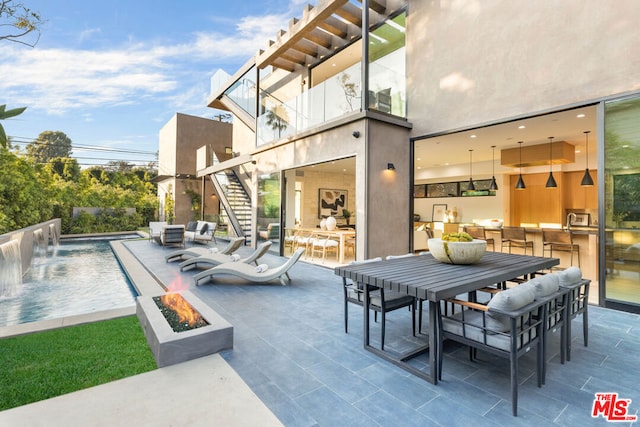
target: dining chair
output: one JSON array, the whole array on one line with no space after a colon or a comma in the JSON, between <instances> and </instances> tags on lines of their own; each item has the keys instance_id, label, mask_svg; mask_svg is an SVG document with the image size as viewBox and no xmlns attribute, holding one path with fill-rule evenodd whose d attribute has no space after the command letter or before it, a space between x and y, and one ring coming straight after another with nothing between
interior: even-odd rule
<instances>
[{"instance_id":1,"label":"dining chair","mask_svg":"<svg viewBox=\"0 0 640 427\"><path fill-rule=\"evenodd\" d=\"M335 240L328 234L316 233L311 243L311 258L312 262L316 253L321 254L323 264L326 258L327 253L334 252L337 260L339 256L339 242Z\"/></svg>"},{"instance_id":2,"label":"dining chair","mask_svg":"<svg viewBox=\"0 0 640 427\"><path fill-rule=\"evenodd\" d=\"M487 244L492 246L492 250L495 251L495 240L492 238L487 238L485 228L481 226L465 226L464 231L470 235L475 239L486 240Z\"/></svg>"},{"instance_id":3,"label":"dining chair","mask_svg":"<svg viewBox=\"0 0 640 427\"><path fill-rule=\"evenodd\" d=\"M545 252L549 252L549 257L553 257L553 252L570 252L570 265L573 266L573 256L575 252L577 255L578 267L580 267L580 249L578 244L574 243L571 231L567 230L567 231L560 229L548 229L542 228L543 252L543 257Z\"/></svg>"},{"instance_id":4,"label":"dining chair","mask_svg":"<svg viewBox=\"0 0 640 427\"><path fill-rule=\"evenodd\" d=\"M501 251L504 252L505 244L508 248L510 254L512 247L519 248L523 249L525 256L529 247L531 250L531 255L535 254L534 253L534 246L533 241L527 240L526 231L524 227L508 226L502 227L501 247Z\"/></svg>"},{"instance_id":5,"label":"dining chair","mask_svg":"<svg viewBox=\"0 0 640 427\"><path fill-rule=\"evenodd\" d=\"M381 349L384 350L386 327L386 313L405 307L410 307L412 315L412 328L413 336L415 336L415 319L417 306L416 302L416 298L402 293L382 289L373 286L369 286L370 302L369 309L374 311L375 316L374 320L377 321L377 313L381 313ZM348 333L348 304L354 304L362 307L364 303L364 284L349 281L343 276L344 310L344 315L345 333ZM381 257L360 261L353 261L349 265L356 265L382 261Z\"/></svg>"},{"instance_id":6,"label":"dining chair","mask_svg":"<svg viewBox=\"0 0 640 427\"><path fill-rule=\"evenodd\" d=\"M451 299L447 301L460 306L461 310L449 316L444 316L438 304L437 323L438 332L437 358L439 379L442 379L443 351L443 340L447 339L455 341L469 347L469 357L474 361L477 357L477 349L510 360L510 385L513 416L517 416L518 389L518 359L527 354L531 349L536 348L536 362L537 386L541 387L544 383L545 337L545 327L549 305L560 296L559 291L545 297L536 298L534 290L530 287L522 285L498 293L486 304L455 299Z\"/></svg>"},{"instance_id":7,"label":"dining chair","mask_svg":"<svg viewBox=\"0 0 640 427\"><path fill-rule=\"evenodd\" d=\"M566 355L567 361L571 361L572 337L571 322L579 316L582 316L583 342L584 346L588 347L588 308L590 280L582 278L582 273L580 269L574 266L560 272L556 273L559 277L559 287L568 289L568 297L567 306L568 312L567 316L568 320L567 325L567 344Z\"/></svg>"}]
</instances>

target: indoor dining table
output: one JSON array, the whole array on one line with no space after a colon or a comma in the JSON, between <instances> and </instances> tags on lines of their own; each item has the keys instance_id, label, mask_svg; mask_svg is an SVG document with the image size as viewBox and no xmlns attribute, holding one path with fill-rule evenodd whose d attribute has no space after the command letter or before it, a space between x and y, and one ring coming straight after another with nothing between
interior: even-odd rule
<instances>
[{"instance_id":1,"label":"indoor dining table","mask_svg":"<svg viewBox=\"0 0 640 427\"><path fill-rule=\"evenodd\" d=\"M548 269L559 264L560 259L493 252L486 252L478 263L469 265L453 265L438 261L429 253L409 257L336 267L335 274L363 285L364 293L364 329L363 334L364 348L417 376L437 385L437 365L436 361L438 336L437 319L438 305L442 300L475 291L483 287L501 283L517 277L528 276L536 272ZM370 286L376 288L408 294L429 303L429 323L428 343L414 350L400 355L371 346L369 340L369 317L368 302L370 298ZM429 372L423 371L408 363L410 359L429 350Z\"/></svg>"}]
</instances>

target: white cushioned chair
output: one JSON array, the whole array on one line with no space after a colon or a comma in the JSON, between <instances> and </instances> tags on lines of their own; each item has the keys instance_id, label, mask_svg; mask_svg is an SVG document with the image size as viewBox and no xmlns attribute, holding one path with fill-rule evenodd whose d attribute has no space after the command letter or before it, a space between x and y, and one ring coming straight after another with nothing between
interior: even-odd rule
<instances>
[{"instance_id":1,"label":"white cushioned chair","mask_svg":"<svg viewBox=\"0 0 640 427\"><path fill-rule=\"evenodd\" d=\"M214 222L196 221L194 229L194 222L190 222L187 226L185 233L185 237L186 239L195 243L199 243L206 244L212 241L217 244L215 237L215 230L218 224Z\"/></svg>"}]
</instances>

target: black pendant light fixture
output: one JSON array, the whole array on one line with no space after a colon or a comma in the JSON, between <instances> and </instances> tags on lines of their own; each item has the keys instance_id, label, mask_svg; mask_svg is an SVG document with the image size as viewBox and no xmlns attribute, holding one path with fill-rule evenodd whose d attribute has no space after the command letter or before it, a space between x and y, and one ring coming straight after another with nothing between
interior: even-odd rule
<instances>
[{"instance_id":1,"label":"black pendant light fixture","mask_svg":"<svg viewBox=\"0 0 640 427\"><path fill-rule=\"evenodd\" d=\"M553 160L552 151L552 143L553 137L551 136L552 137L548 137L549 141L550 159L549 163L550 167L550 170L548 179L545 186L547 188L557 188L557 184L553 176L552 169Z\"/></svg>"},{"instance_id":2,"label":"black pendant light fixture","mask_svg":"<svg viewBox=\"0 0 640 427\"><path fill-rule=\"evenodd\" d=\"M499 189L498 188L497 183L495 177L495 150L496 146L495 145L491 146L492 150L492 178L489 189L494 191Z\"/></svg>"},{"instance_id":3,"label":"black pendant light fixture","mask_svg":"<svg viewBox=\"0 0 640 427\"><path fill-rule=\"evenodd\" d=\"M520 147L519 150L519 166L520 168L519 177L515 187L516 190L524 190L526 187L522 175L522 147L523 141L519 141L518 143Z\"/></svg>"},{"instance_id":4,"label":"black pendant light fixture","mask_svg":"<svg viewBox=\"0 0 640 427\"><path fill-rule=\"evenodd\" d=\"M467 188L468 191L475 191L475 186L473 182L472 175L472 153L473 149L469 149L470 157L470 177L469 182Z\"/></svg>"},{"instance_id":5,"label":"black pendant light fixture","mask_svg":"<svg viewBox=\"0 0 640 427\"><path fill-rule=\"evenodd\" d=\"M594 182L591 176L589 171L588 152L588 135L591 131L584 131L586 139L586 146L585 150L586 158L586 166L585 173L583 177L581 182L581 186L593 186Z\"/></svg>"}]
</instances>

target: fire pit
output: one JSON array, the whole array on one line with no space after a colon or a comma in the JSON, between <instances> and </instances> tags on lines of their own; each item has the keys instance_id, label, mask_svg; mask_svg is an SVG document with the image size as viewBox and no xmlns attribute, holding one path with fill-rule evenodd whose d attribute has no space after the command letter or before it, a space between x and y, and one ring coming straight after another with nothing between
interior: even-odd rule
<instances>
[{"instance_id":1,"label":"fire pit","mask_svg":"<svg viewBox=\"0 0 640 427\"><path fill-rule=\"evenodd\" d=\"M163 367L201 357L227 349L233 348L233 327L190 291L168 293L159 297L143 296L138 297L136 301L136 312L158 367Z\"/></svg>"}]
</instances>

